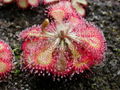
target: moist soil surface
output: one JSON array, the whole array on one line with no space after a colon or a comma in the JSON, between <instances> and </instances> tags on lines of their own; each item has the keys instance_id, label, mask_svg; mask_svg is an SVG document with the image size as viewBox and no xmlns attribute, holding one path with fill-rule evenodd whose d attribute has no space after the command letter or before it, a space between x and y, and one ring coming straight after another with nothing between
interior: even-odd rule
<instances>
[{"instance_id":1,"label":"moist soil surface","mask_svg":"<svg viewBox=\"0 0 120 90\"><path fill-rule=\"evenodd\" d=\"M18 38L18 34L23 30L26 28L36 24L41 24L46 17L44 13L45 9L45 6L41 5L37 8L33 8L29 10L22 10L15 5L16 4L12 4L1 6L0 7L0 39L1 39L7 42L11 46L13 51L15 55L15 61L14 59L15 67L8 78L2 82L0 82L0 90L120 90L120 0L88 0L88 7L86 7L87 12L85 18L88 21L93 23L100 28L103 32L105 36L107 44L107 50L105 56L104 62L103 63L92 68L91 67L92 72L85 71L85 73L81 75L77 75L70 80L67 78L63 80L59 81L54 81L49 77L45 75L46 76L41 76L33 75L26 71L22 71L20 63L20 56L21 52L20 48L21 42Z\"/></svg>"}]
</instances>

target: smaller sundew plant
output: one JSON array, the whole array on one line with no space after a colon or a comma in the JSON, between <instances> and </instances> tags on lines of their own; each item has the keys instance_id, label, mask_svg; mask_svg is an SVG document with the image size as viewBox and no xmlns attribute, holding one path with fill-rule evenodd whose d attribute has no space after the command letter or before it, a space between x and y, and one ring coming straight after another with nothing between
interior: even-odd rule
<instances>
[{"instance_id":1,"label":"smaller sundew plant","mask_svg":"<svg viewBox=\"0 0 120 90\"><path fill-rule=\"evenodd\" d=\"M8 75L11 71L13 66L13 61L12 63L13 56L12 51L8 44L1 40L0 41L0 81L7 77Z\"/></svg>"},{"instance_id":2,"label":"smaller sundew plant","mask_svg":"<svg viewBox=\"0 0 120 90\"><path fill-rule=\"evenodd\" d=\"M1 0L0 3L7 4L11 3L16 2L19 7L25 9L23 8L27 8L31 6L32 7L38 7L39 4L41 0Z\"/></svg>"},{"instance_id":3,"label":"smaller sundew plant","mask_svg":"<svg viewBox=\"0 0 120 90\"><path fill-rule=\"evenodd\" d=\"M54 8L54 7L58 8L62 7L60 8L66 7L68 9L69 8L69 4L71 4L71 7L81 16L85 16L85 12L86 14L85 9L85 8L87 5L88 4L86 0L44 0L44 4L48 4L52 7ZM59 3L59 4L58 5L58 3Z\"/></svg>"},{"instance_id":4,"label":"smaller sundew plant","mask_svg":"<svg viewBox=\"0 0 120 90\"><path fill-rule=\"evenodd\" d=\"M82 16L85 16L85 8L87 5L87 1L85 0L42 0L44 1L40 0L0 0L0 3L7 4L11 3L16 2L19 7L24 9L30 7L38 7L40 3L43 3L45 5L51 5L49 6L55 5L53 7L59 8L57 7L64 6L65 4L66 8L70 8L66 6L69 6L67 5L68 3L71 4L71 7L74 8L77 13ZM60 5L57 4L60 3Z\"/></svg>"},{"instance_id":5,"label":"smaller sundew plant","mask_svg":"<svg viewBox=\"0 0 120 90\"><path fill-rule=\"evenodd\" d=\"M61 2L54 6L55 5L48 7L49 12L48 13L50 16L54 18L54 20L50 22L49 21L47 18L42 24L37 26L37 25L32 27L25 30L20 33L20 38L23 40L22 47L21 47L23 51L22 56L23 67L33 73L36 73L44 75L46 72L56 77L64 77L71 76L77 73L77 74L82 73L86 70L90 70L91 67L99 63L103 60L104 56L104 53L106 49L105 39L100 29L99 29L94 25L86 21L78 14L77 14L71 6L69 2L65 1L61 1ZM68 8L64 5L66 5L71 8Z\"/></svg>"}]
</instances>

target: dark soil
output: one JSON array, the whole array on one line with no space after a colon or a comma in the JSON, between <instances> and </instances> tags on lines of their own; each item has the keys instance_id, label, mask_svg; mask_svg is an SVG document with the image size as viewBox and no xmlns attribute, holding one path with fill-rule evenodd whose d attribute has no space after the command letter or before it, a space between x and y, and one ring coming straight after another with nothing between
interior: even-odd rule
<instances>
[{"instance_id":1,"label":"dark soil","mask_svg":"<svg viewBox=\"0 0 120 90\"><path fill-rule=\"evenodd\" d=\"M51 79L46 76L47 77L39 77L34 75L30 75L26 72L22 71L20 68L20 46L21 42L18 38L18 33L26 28L31 26L35 24L41 24L45 17L46 16L42 13L45 11L44 6L40 5L40 7L38 8L33 9L29 10L22 10L16 7L16 5L12 4L10 5L0 6L0 39L4 40L10 44L14 52L16 57L14 63L15 61L15 67L16 67L12 72L10 77L5 81L1 83L0 84L0 90L120 90L120 0L87 0L89 1L89 5L87 8L87 16L85 17L88 21L92 22L97 26L101 28L104 33L107 42L107 46L106 57L104 61L104 63L92 68L93 73L87 78L80 78L80 76L77 77L77 81L74 77L71 81L66 81L66 80L58 82Z\"/></svg>"}]
</instances>

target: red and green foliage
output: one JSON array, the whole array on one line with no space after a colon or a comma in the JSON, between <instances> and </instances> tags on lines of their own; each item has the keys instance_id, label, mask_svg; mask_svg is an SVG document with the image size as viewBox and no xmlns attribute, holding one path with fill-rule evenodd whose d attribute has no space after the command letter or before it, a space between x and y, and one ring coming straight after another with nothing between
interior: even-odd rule
<instances>
[{"instance_id":1,"label":"red and green foliage","mask_svg":"<svg viewBox=\"0 0 120 90\"><path fill-rule=\"evenodd\" d=\"M42 25L34 26L25 30L20 33L20 37L23 41L22 46L23 54L22 52L22 57L25 68L29 70L34 73L42 74L46 72L51 73L53 76L64 77L72 75L75 73L82 73L86 70L90 70L91 67L99 63L103 60L104 56L104 53L106 49L105 39L101 30L92 24L84 20L80 15L76 14L72 8L66 8L66 6L59 6L62 4L58 4L57 8L52 8L55 6L50 7L49 10L49 15L53 17L54 19L53 21L49 22L48 18L44 21Z\"/></svg>"}]
</instances>

